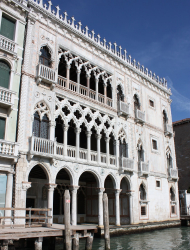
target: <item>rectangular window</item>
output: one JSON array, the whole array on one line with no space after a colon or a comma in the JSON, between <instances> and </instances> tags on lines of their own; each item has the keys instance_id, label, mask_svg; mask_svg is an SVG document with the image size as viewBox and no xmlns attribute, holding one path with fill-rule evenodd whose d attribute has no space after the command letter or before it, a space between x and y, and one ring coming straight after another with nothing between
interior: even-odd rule
<instances>
[{"instance_id":1,"label":"rectangular window","mask_svg":"<svg viewBox=\"0 0 190 250\"><path fill-rule=\"evenodd\" d=\"M146 215L146 206L141 206L141 215L144 216Z\"/></svg>"},{"instance_id":2,"label":"rectangular window","mask_svg":"<svg viewBox=\"0 0 190 250\"><path fill-rule=\"evenodd\" d=\"M161 184L159 180L156 180L156 187L159 188L161 187Z\"/></svg>"},{"instance_id":3,"label":"rectangular window","mask_svg":"<svg viewBox=\"0 0 190 250\"><path fill-rule=\"evenodd\" d=\"M4 139L5 133L5 127L6 119L1 117L0 118L0 139Z\"/></svg>"},{"instance_id":4,"label":"rectangular window","mask_svg":"<svg viewBox=\"0 0 190 250\"><path fill-rule=\"evenodd\" d=\"M157 143L157 141L153 139L152 140L152 146L154 150L158 150Z\"/></svg>"},{"instance_id":5,"label":"rectangular window","mask_svg":"<svg viewBox=\"0 0 190 250\"><path fill-rule=\"evenodd\" d=\"M0 34L6 37L11 40L14 40L15 28L15 21L14 21L8 17L4 15L2 17L1 25Z\"/></svg>"},{"instance_id":6,"label":"rectangular window","mask_svg":"<svg viewBox=\"0 0 190 250\"><path fill-rule=\"evenodd\" d=\"M154 107L154 101L150 100L149 101L149 105L152 107Z\"/></svg>"}]
</instances>

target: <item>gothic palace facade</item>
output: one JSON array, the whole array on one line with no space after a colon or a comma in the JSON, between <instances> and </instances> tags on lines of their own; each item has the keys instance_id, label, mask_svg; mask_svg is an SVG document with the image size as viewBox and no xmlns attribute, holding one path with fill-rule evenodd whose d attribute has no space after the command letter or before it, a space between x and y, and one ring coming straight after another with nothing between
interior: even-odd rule
<instances>
[{"instance_id":1,"label":"gothic palace facade","mask_svg":"<svg viewBox=\"0 0 190 250\"><path fill-rule=\"evenodd\" d=\"M103 215L102 200L103 192L108 193L110 224L116 225L179 220L178 189L177 181L178 175L176 164L172 125L170 91L165 80L160 78L134 60L116 44L107 43L87 27L83 28L81 23L76 23L74 16L70 19L65 12L63 17L58 6L55 11L50 0L47 6L42 0L9 0L7 6L15 2L27 7L27 22L25 40L24 58L22 68L17 140L19 145L19 156L14 168L13 194L15 207L22 207L53 208L53 223L63 223L64 218L63 203L64 190L69 189L71 193L71 219L73 224L89 222L103 226ZM7 58L2 58L0 62L8 63Z\"/></svg>"}]
</instances>

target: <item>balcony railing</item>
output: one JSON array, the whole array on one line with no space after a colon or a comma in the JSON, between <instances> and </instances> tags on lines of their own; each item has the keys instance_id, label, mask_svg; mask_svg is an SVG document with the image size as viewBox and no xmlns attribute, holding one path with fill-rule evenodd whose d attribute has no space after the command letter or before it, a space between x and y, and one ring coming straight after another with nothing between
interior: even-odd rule
<instances>
[{"instance_id":1,"label":"balcony railing","mask_svg":"<svg viewBox=\"0 0 190 250\"><path fill-rule=\"evenodd\" d=\"M112 99L107 97L107 105L111 107L113 107L113 100Z\"/></svg>"},{"instance_id":2,"label":"balcony railing","mask_svg":"<svg viewBox=\"0 0 190 250\"><path fill-rule=\"evenodd\" d=\"M37 76L38 78L37 83L41 82L42 81L43 81L51 85L53 85L58 82L57 78L57 74L56 71L44 65L40 64L38 66L38 76Z\"/></svg>"},{"instance_id":3,"label":"balcony railing","mask_svg":"<svg viewBox=\"0 0 190 250\"><path fill-rule=\"evenodd\" d=\"M96 98L96 92L90 89L89 92L89 96L90 98L95 100Z\"/></svg>"},{"instance_id":4,"label":"balcony railing","mask_svg":"<svg viewBox=\"0 0 190 250\"><path fill-rule=\"evenodd\" d=\"M122 115L128 117L129 115L129 105L121 101L119 101L118 104L118 115Z\"/></svg>"},{"instance_id":5,"label":"balcony railing","mask_svg":"<svg viewBox=\"0 0 190 250\"><path fill-rule=\"evenodd\" d=\"M57 81L58 85L59 85L63 87L66 87L66 83L67 79L61 76L58 76L58 83Z\"/></svg>"},{"instance_id":6,"label":"balcony railing","mask_svg":"<svg viewBox=\"0 0 190 250\"><path fill-rule=\"evenodd\" d=\"M133 159L128 158L124 157L120 157L119 160L120 169L123 171L121 172L126 171L133 172L134 170L134 163Z\"/></svg>"},{"instance_id":7,"label":"balcony railing","mask_svg":"<svg viewBox=\"0 0 190 250\"><path fill-rule=\"evenodd\" d=\"M100 153L101 161L101 163L106 164L106 154L104 153Z\"/></svg>"},{"instance_id":8,"label":"balcony railing","mask_svg":"<svg viewBox=\"0 0 190 250\"><path fill-rule=\"evenodd\" d=\"M141 110L136 109L135 114L136 121L141 123L145 123L145 112L139 111Z\"/></svg>"},{"instance_id":9,"label":"balcony railing","mask_svg":"<svg viewBox=\"0 0 190 250\"><path fill-rule=\"evenodd\" d=\"M110 165L116 165L116 156L112 155L110 155Z\"/></svg>"},{"instance_id":10,"label":"balcony railing","mask_svg":"<svg viewBox=\"0 0 190 250\"><path fill-rule=\"evenodd\" d=\"M6 107L10 108L11 106L11 109L14 105L14 97L16 96L16 92L10 90L2 87L0 87L0 106L2 107Z\"/></svg>"},{"instance_id":11,"label":"balcony railing","mask_svg":"<svg viewBox=\"0 0 190 250\"><path fill-rule=\"evenodd\" d=\"M105 96L101 94L98 94L98 101L102 103L104 103L104 100Z\"/></svg>"},{"instance_id":12,"label":"balcony railing","mask_svg":"<svg viewBox=\"0 0 190 250\"><path fill-rule=\"evenodd\" d=\"M70 80L69 83L69 89L74 92L77 92L77 83Z\"/></svg>"},{"instance_id":13,"label":"balcony railing","mask_svg":"<svg viewBox=\"0 0 190 250\"><path fill-rule=\"evenodd\" d=\"M146 163L141 161L139 162L138 163L138 170L141 175L148 175L149 173L149 163Z\"/></svg>"},{"instance_id":14,"label":"balcony railing","mask_svg":"<svg viewBox=\"0 0 190 250\"><path fill-rule=\"evenodd\" d=\"M0 139L0 157L12 159L14 159L15 163L17 161L18 153L18 143L12 142L11 142L4 140Z\"/></svg>"},{"instance_id":15,"label":"balcony railing","mask_svg":"<svg viewBox=\"0 0 190 250\"><path fill-rule=\"evenodd\" d=\"M80 94L87 96L88 96L88 88L82 85L80 85L80 90L79 88Z\"/></svg>"},{"instance_id":16,"label":"balcony railing","mask_svg":"<svg viewBox=\"0 0 190 250\"><path fill-rule=\"evenodd\" d=\"M0 36L0 45L1 49L2 49L12 54L16 54L17 52L17 44L13 41L1 35Z\"/></svg>"},{"instance_id":17,"label":"balcony railing","mask_svg":"<svg viewBox=\"0 0 190 250\"><path fill-rule=\"evenodd\" d=\"M178 169L176 169L170 168L169 171L169 177L172 179L177 180L178 178Z\"/></svg>"},{"instance_id":18,"label":"balcony railing","mask_svg":"<svg viewBox=\"0 0 190 250\"><path fill-rule=\"evenodd\" d=\"M97 162L97 153L98 152L94 151L91 150L90 154L90 158L92 162Z\"/></svg>"},{"instance_id":19,"label":"balcony railing","mask_svg":"<svg viewBox=\"0 0 190 250\"><path fill-rule=\"evenodd\" d=\"M165 123L164 130L165 135L167 135L171 136L173 134L173 130L172 125L166 124Z\"/></svg>"}]
</instances>

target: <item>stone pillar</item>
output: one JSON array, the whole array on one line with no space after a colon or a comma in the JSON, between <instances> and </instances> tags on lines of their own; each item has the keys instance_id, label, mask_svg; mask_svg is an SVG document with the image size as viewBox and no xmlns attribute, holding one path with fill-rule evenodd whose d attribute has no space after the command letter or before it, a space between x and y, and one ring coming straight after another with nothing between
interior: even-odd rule
<instances>
[{"instance_id":1,"label":"stone pillar","mask_svg":"<svg viewBox=\"0 0 190 250\"><path fill-rule=\"evenodd\" d=\"M77 225L77 191L79 187L80 186L74 186L71 188L72 198L72 208L71 221L72 225Z\"/></svg>"},{"instance_id":2,"label":"stone pillar","mask_svg":"<svg viewBox=\"0 0 190 250\"><path fill-rule=\"evenodd\" d=\"M79 159L79 155L80 141L80 135L81 129L80 128L76 128L75 130L76 136L76 159Z\"/></svg>"},{"instance_id":3,"label":"stone pillar","mask_svg":"<svg viewBox=\"0 0 190 250\"><path fill-rule=\"evenodd\" d=\"M12 206L12 200L13 184L13 173L8 173L7 176L6 192L5 204L5 208L11 208ZM11 217L12 212L10 211L12 210L6 210L5 212L5 216L7 217ZM11 223L11 219L10 218L6 218L8 219L5 219L5 224L9 224Z\"/></svg>"},{"instance_id":4,"label":"stone pillar","mask_svg":"<svg viewBox=\"0 0 190 250\"><path fill-rule=\"evenodd\" d=\"M134 223L133 214L133 200L134 192L130 192L126 194L129 196L129 205L130 207L129 206L130 218L130 224L133 224Z\"/></svg>"},{"instance_id":5,"label":"stone pillar","mask_svg":"<svg viewBox=\"0 0 190 250\"><path fill-rule=\"evenodd\" d=\"M96 136L97 140L97 162L100 163L101 161L100 148L100 140L102 136L101 134L97 134Z\"/></svg>"},{"instance_id":6,"label":"stone pillar","mask_svg":"<svg viewBox=\"0 0 190 250\"><path fill-rule=\"evenodd\" d=\"M116 165L119 170L120 165L119 167L119 140L117 140L115 141L116 151Z\"/></svg>"},{"instance_id":7,"label":"stone pillar","mask_svg":"<svg viewBox=\"0 0 190 250\"><path fill-rule=\"evenodd\" d=\"M119 194L120 196L121 189L116 189L115 192L115 204L116 218L116 226L120 226L120 203Z\"/></svg>"},{"instance_id":8,"label":"stone pillar","mask_svg":"<svg viewBox=\"0 0 190 250\"><path fill-rule=\"evenodd\" d=\"M98 225L99 227L103 227L104 223L103 225L103 192L106 190L103 188L99 188L98 199Z\"/></svg>"},{"instance_id":9,"label":"stone pillar","mask_svg":"<svg viewBox=\"0 0 190 250\"><path fill-rule=\"evenodd\" d=\"M80 70L77 70L77 93L79 93L80 85Z\"/></svg>"},{"instance_id":10,"label":"stone pillar","mask_svg":"<svg viewBox=\"0 0 190 250\"><path fill-rule=\"evenodd\" d=\"M99 80L96 76L95 80L96 78L96 99L98 102L98 90L99 92L98 84Z\"/></svg>"},{"instance_id":11,"label":"stone pillar","mask_svg":"<svg viewBox=\"0 0 190 250\"><path fill-rule=\"evenodd\" d=\"M104 103L107 104L107 84L104 83Z\"/></svg>"},{"instance_id":12,"label":"stone pillar","mask_svg":"<svg viewBox=\"0 0 190 250\"><path fill-rule=\"evenodd\" d=\"M64 156L67 156L67 138L69 126L64 126Z\"/></svg>"},{"instance_id":13,"label":"stone pillar","mask_svg":"<svg viewBox=\"0 0 190 250\"><path fill-rule=\"evenodd\" d=\"M55 121L51 121L50 123L49 121L49 139L53 141L55 140L55 127L56 125Z\"/></svg>"},{"instance_id":14,"label":"stone pillar","mask_svg":"<svg viewBox=\"0 0 190 250\"><path fill-rule=\"evenodd\" d=\"M69 88L70 72L70 65L67 64L66 71L66 76L67 80L66 83L66 88Z\"/></svg>"},{"instance_id":15,"label":"stone pillar","mask_svg":"<svg viewBox=\"0 0 190 250\"><path fill-rule=\"evenodd\" d=\"M86 133L87 137L87 159L89 163L91 160L90 154L91 148L91 136L92 132L91 131L87 131Z\"/></svg>"},{"instance_id":16,"label":"stone pillar","mask_svg":"<svg viewBox=\"0 0 190 250\"><path fill-rule=\"evenodd\" d=\"M52 221L53 217L53 197L54 189L56 188L57 184L47 184L48 192L48 208L51 208L52 210L48 212L48 216L52 216L52 219L48 219L48 223L51 224L53 223L53 219Z\"/></svg>"},{"instance_id":17,"label":"stone pillar","mask_svg":"<svg viewBox=\"0 0 190 250\"><path fill-rule=\"evenodd\" d=\"M108 137L110 136L106 137L106 161L107 165L110 165L109 158L110 153L109 152L109 145L110 137Z\"/></svg>"},{"instance_id":18,"label":"stone pillar","mask_svg":"<svg viewBox=\"0 0 190 250\"><path fill-rule=\"evenodd\" d=\"M43 239L44 238L40 237L36 239L34 244L35 246L35 250L42 250L42 245Z\"/></svg>"},{"instance_id":19,"label":"stone pillar","mask_svg":"<svg viewBox=\"0 0 190 250\"><path fill-rule=\"evenodd\" d=\"M87 93L88 98L89 97L90 83L90 77L91 76L87 75L87 90L88 88Z\"/></svg>"}]
</instances>

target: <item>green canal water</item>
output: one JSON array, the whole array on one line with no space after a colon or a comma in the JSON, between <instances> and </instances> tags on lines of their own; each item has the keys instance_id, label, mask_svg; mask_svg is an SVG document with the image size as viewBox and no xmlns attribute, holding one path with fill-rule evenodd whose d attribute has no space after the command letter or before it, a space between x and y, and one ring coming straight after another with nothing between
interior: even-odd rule
<instances>
[{"instance_id":1,"label":"green canal water","mask_svg":"<svg viewBox=\"0 0 190 250\"><path fill-rule=\"evenodd\" d=\"M190 227L179 227L177 228L173 228L160 230L156 230L148 232L140 233L136 234L124 235L116 237L111 237L111 250L167 250L190 250ZM104 239L95 238L93 244L93 250L104 250ZM85 250L85 240L80 240L80 250ZM63 250L62 244L56 244L56 250ZM47 247L43 247L43 250L49 249ZM27 248L28 250L35 248Z\"/></svg>"}]
</instances>

